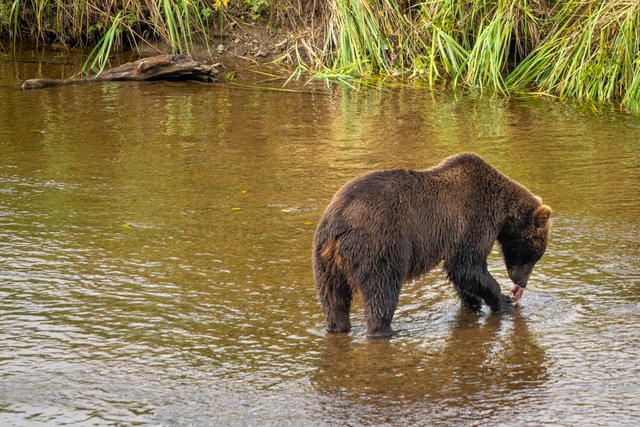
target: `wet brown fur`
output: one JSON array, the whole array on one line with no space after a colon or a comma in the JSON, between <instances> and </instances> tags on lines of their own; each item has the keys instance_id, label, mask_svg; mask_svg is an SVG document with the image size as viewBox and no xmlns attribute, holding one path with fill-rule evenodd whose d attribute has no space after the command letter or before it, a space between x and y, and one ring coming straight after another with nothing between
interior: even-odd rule
<instances>
[{"instance_id":1,"label":"wet brown fur","mask_svg":"<svg viewBox=\"0 0 640 427\"><path fill-rule=\"evenodd\" d=\"M486 260L496 239L501 245L509 274L514 282L525 286L532 269L546 249L551 209L525 188L498 172L477 155L465 153L453 156L434 167L423 171L393 170L372 173L350 181L338 191L325 211L314 238L313 263L319 297L325 314L328 332L348 332L351 327L349 316L353 292L362 292L368 336L386 336L391 334L391 323L398 301L402 283L429 271L442 262L449 278L465 306L477 311L484 301L495 312L510 310L510 299L501 293L499 285L488 271Z\"/></svg>"}]
</instances>

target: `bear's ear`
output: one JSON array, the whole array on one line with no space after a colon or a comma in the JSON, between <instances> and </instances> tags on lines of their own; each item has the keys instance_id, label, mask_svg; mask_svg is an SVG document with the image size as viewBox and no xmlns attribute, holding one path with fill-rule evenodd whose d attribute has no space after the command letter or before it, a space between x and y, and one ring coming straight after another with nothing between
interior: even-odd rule
<instances>
[{"instance_id":1,"label":"bear's ear","mask_svg":"<svg viewBox=\"0 0 640 427\"><path fill-rule=\"evenodd\" d=\"M533 220L536 227L541 227L545 225L551 216L552 210L547 204L542 204L535 209L533 216Z\"/></svg>"}]
</instances>

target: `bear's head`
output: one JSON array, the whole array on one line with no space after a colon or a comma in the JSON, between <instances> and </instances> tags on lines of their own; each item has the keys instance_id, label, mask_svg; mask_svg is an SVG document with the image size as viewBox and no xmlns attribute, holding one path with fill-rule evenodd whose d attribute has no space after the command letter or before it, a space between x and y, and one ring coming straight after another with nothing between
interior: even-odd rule
<instances>
[{"instance_id":1,"label":"bear's head","mask_svg":"<svg viewBox=\"0 0 640 427\"><path fill-rule=\"evenodd\" d=\"M524 215L507 223L503 228L498 238L503 254L509 277L513 283L523 288L526 287L529 277L535 265L545 252L551 227L549 219L552 212L551 208L539 200L539 205Z\"/></svg>"}]
</instances>

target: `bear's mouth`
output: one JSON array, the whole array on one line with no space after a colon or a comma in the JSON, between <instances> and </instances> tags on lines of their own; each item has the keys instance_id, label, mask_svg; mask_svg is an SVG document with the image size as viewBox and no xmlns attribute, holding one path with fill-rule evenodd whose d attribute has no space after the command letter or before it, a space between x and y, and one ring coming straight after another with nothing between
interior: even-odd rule
<instances>
[{"instance_id":1,"label":"bear's mouth","mask_svg":"<svg viewBox=\"0 0 640 427\"><path fill-rule=\"evenodd\" d=\"M512 289L510 293L511 298L513 303L518 303L521 298L524 292L524 288L518 285L515 285Z\"/></svg>"}]
</instances>

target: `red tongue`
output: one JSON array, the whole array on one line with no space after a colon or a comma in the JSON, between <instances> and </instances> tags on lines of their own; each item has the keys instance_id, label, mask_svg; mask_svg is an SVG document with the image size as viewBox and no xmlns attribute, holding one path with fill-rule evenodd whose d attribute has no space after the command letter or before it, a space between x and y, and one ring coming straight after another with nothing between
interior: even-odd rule
<instances>
[{"instance_id":1,"label":"red tongue","mask_svg":"<svg viewBox=\"0 0 640 427\"><path fill-rule=\"evenodd\" d=\"M521 298L523 294L524 290L525 289L519 286L520 285L516 285L511 291L510 296L511 294L512 301L513 303L517 303Z\"/></svg>"}]
</instances>

